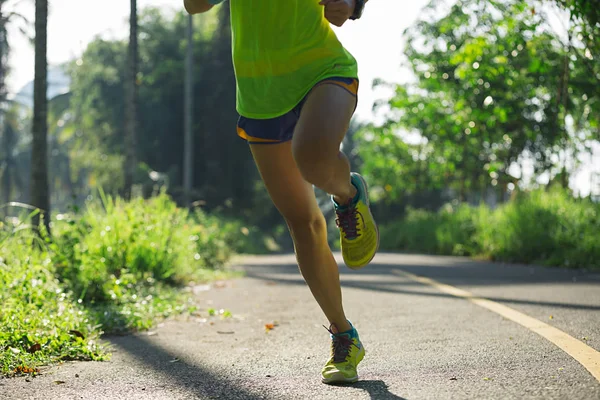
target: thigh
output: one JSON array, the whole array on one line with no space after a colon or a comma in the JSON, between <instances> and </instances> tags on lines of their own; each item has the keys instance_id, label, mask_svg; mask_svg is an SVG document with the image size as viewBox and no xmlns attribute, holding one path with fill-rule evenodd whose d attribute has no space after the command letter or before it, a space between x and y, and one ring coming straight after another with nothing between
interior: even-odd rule
<instances>
[{"instance_id":1,"label":"thigh","mask_svg":"<svg viewBox=\"0 0 600 400\"><path fill-rule=\"evenodd\" d=\"M303 179L292 155L291 141L278 144L251 144L250 147L256 164L270 196L275 206L289 223L313 221L317 218L323 218L317 203L313 186Z\"/></svg>"},{"instance_id":2,"label":"thigh","mask_svg":"<svg viewBox=\"0 0 600 400\"><path fill-rule=\"evenodd\" d=\"M308 95L303 105L293 138L293 146L295 151L299 149L309 149L314 152L324 152L336 154L339 150L340 145L346 134L356 107L357 103L356 87L352 88L334 81L325 81L314 87Z\"/></svg>"}]
</instances>

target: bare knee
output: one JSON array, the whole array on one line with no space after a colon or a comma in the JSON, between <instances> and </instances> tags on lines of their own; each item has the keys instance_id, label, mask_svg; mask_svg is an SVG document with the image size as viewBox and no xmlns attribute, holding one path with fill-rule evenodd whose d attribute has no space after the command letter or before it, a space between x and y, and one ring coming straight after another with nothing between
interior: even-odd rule
<instances>
[{"instance_id":1,"label":"bare knee","mask_svg":"<svg viewBox=\"0 0 600 400\"><path fill-rule=\"evenodd\" d=\"M326 237L327 231L327 225L324 217L322 213L316 213L311 215L288 217L284 216L286 221L295 240L305 237L315 238L323 236Z\"/></svg>"},{"instance_id":2,"label":"bare knee","mask_svg":"<svg viewBox=\"0 0 600 400\"><path fill-rule=\"evenodd\" d=\"M292 151L295 162L304 179L313 184L319 186L328 183L328 180L332 178L334 163L331 162L331 158L337 156L340 150L333 148L326 148L332 146L326 146L321 143L310 143L306 141L295 141L292 145Z\"/></svg>"}]
</instances>

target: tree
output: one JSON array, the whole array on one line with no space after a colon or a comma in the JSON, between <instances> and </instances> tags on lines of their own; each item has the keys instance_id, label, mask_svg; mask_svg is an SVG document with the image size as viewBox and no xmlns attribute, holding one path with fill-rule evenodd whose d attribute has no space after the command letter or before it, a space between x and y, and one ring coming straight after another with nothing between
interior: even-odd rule
<instances>
[{"instance_id":1,"label":"tree","mask_svg":"<svg viewBox=\"0 0 600 400\"><path fill-rule=\"evenodd\" d=\"M6 97L6 82L5 82L8 66L8 52L9 48L7 28L8 19L6 15L5 5L6 1L4 0L0 0L0 109L4 109L5 105Z\"/></svg>"},{"instance_id":2,"label":"tree","mask_svg":"<svg viewBox=\"0 0 600 400\"><path fill-rule=\"evenodd\" d=\"M185 94L185 119L184 158L184 172L183 170L184 191L183 202L186 207L190 205L191 194L193 178L193 89L194 81L193 77L194 73L193 50L193 14L188 15L188 25L186 41L186 65Z\"/></svg>"},{"instance_id":3,"label":"tree","mask_svg":"<svg viewBox=\"0 0 600 400\"><path fill-rule=\"evenodd\" d=\"M0 154L0 205L5 204L11 201L26 201L29 178L31 149L28 140L30 136L21 134L29 129L26 125L31 122L29 115L24 115L22 109L16 104L12 104L8 110L4 113L4 118L3 125L0 136L0 148L2 151Z\"/></svg>"},{"instance_id":4,"label":"tree","mask_svg":"<svg viewBox=\"0 0 600 400\"><path fill-rule=\"evenodd\" d=\"M19 143L17 135L18 131L17 115L18 111L13 103L7 99L6 79L9 71L8 64L10 49L10 45L8 35L8 28L9 24L14 23L16 19L25 23L25 27L20 25L20 30L27 35L25 28L29 25L28 21L20 14L10 10L11 2L7 0L0 0L0 175L2 184L1 187L0 204L7 202L11 199L12 188L14 184L20 181L18 171L15 170L17 161L16 160L17 147Z\"/></svg>"},{"instance_id":5,"label":"tree","mask_svg":"<svg viewBox=\"0 0 600 400\"><path fill-rule=\"evenodd\" d=\"M562 95L573 88L593 84L590 79L577 81L565 75L565 60L569 51L562 47L541 16L531 12L530 3L520 0L498 1L466 0L456 2L446 15L440 16L440 1L432 1L419 22L405 32L407 41L406 56L417 83L396 86L396 94L390 102L392 116L383 127L370 129L364 132L362 150L365 155L365 167L384 188L383 196L392 200L427 190L452 189L460 200L477 197L482 199L489 187L499 187L501 194L506 192L506 187L517 184L523 174L514 171L524 157L532 159L538 174L557 168L556 155L565 151L566 142L573 139L568 131L566 120L567 115L580 115L583 106ZM567 65L575 71L581 71L581 64Z\"/></svg>"},{"instance_id":6,"label":"tree","mask_svg":"<svg viewBox=\"0 0 600 400\"><path fill-rule=\"evenodd\" d=\"M15 5L8 0L0 0L0 106L0 112L2 112L6 109L7 101L6 78L9 72L8 63L10 49L10 45L8 35L8 25L14 22L15 19L19 20L25 24L25 27L21 26L19 27L22 33L27 34L26 29L30 24L24 16L16 12L8 10L7 6Z\"/></svg>"},{"instance_id":7,"label":"tree","mask_svg":"<svg viewBox=\"0 0 600 400\"><path fill-rule=\"evenodd\" d=\"M31 204L42 211L46 228L49 233L50 211L48 173L47 136L47 33L48 7L48 0L35 0L35 65L34 88L34 102L32 135ZM34 221L35 226L39 224L39 214Z\"/></svg>"},{"instance_id":8,"label":"tree","mask_svg":"<svg viewBox=\"0 0 600 400\"><path fill-rule=\"evenodd\" d=\"M584 20L592 26L598 25L600 22L600 9L598 6L597 1L593 0L555 0L559 5L569 10L574 18L576 18Z\"/></svg>"},{"instance_id":9,"label":"tree","mask_svg":"<svg viewBox=\"0 0 600 400\"><path fill-rule=\"evenodd\" d=\"M569 48L572 57L585 68L579 70L587 82L591 77L592 84L600 80L600 38L600 9L596 0L555 0L560 6L569 11L570 15L570 25L568 29L568 41L565 45ZM600 85L593 84L586 87L579 86L577 93L571 93L571 98L578 97L584 101L586 108L583 113L584 121L578 121L578 124L586 123L595 130L592 140L600 141ZM576 80L581 81L582 79L576 76Z\"/></svg>"},{"instance_id":10,"label":"tree","mask_svg":"<svg viewBox=\"0 0 600 400\"><path fill-rule=\"evenodd\" d=\"M231 202L237 211L251 207L255 181L258 176L246 143L237 137L235 130L237 115L235 108L235 78L231 61L231 39L229 27L229 9L224 4L213 12L196 16L198 23L193 32L194 80L192 95L194 99L193 138L193 179L191 183L191 201L202 201L212 208ZM187 44L188 15L182 12L168 18L157 8L144 8L139 14L139 50L141 63L138 72L139 94L139 130L145 136L137 144L138 170L137 180L150 190L155 183L151 178L167 181L169 193L183 205L184 136L185 64ZM124 184L123 163L126 156L125 133L125 101L122 94L127 81L127 42L97 39L88 45L82 57L68 66L72 80L70 105L62 132L64 140L69 139L73 174L84 173L91 187L101 187L108 193L122 192Z\"/></svg>"},{"instance_id":11,"label":"tree","mask_svg":"<svg viewBox=\"0 0 600 400\"><path fill-rule=\"evenodd\" d=\"M137 0L131 0L130 26L130 30L128 50L128 59L126 89L126 146L125 169L125 197L129 199L133 187L135 171L137 166L137 152L138 140L137 136L138 98L138 31L137 4Z\"/></svg>"}]
</instances>

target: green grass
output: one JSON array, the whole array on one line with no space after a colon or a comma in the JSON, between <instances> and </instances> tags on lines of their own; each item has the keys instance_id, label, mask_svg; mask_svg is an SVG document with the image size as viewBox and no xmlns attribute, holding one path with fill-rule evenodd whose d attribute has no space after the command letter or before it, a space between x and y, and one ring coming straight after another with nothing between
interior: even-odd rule
<instances>
[{"instance_id":1,"label":"green grass","mask_svg":"<svg viewBox=\"0 0 600 400\"><path fill-rule=\"evenodd\" d=\"M231 243L239 244L239 226L199 211L191 213L178 208L164 193L148 200L136 199L130 202L104 197L101 203L90 203L84 211L58 215L52 221L53 239L38 236L26 225L27 217L0 224L0 358L1 372L5 375L36 373L40 366L63 360L102 360L109 356L98 340L103 333L121 333L150 328L156 321L173 315L196 311L187 291L181 289L191 282L198 282L231 276L224 266L233 254Z\"/></svg>"},{"instance_id":2,"label":"green grass","mask_svg":"<svg viewBox=\"0 0 600 400\"><path fill-rule=\"evenodd\" d=\"M409 209L404 219L381 226L382 249L397 250L433 254L476 256L498 261L527 263L574 268L600 268L600 205L585 199L575 199L559 188L546 191L541 190L520 194L516 199L493 210L484 205L474 207L462 204L455 207L447 206L436 213L421 210Z\"/></svg>"}]
</instances>

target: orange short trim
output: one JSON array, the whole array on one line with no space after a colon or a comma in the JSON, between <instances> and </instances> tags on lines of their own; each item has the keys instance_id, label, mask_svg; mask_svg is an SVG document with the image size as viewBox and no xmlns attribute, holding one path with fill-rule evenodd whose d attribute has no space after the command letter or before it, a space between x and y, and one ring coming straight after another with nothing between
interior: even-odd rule
<instances>
[{"instance_id":1,"label":"orange short trim","mask_svg":"<svg viewBox=\"0 0 600 400\"><path fill-rule=\"evenodd\" d=\"M345 89L350 93L355 96L359 95L358 94L359 86L359 82L357 79L353 79L351 84L346 83L339 80L331 79L325 79L314 86L313 88L325 84L331 84L339 86Z\"/></svg>"},{"instance_id":2,"label":"orange short trim","mask_svg":"<svg viewBox=\"0 0 600 400\"><path fill-rule=\"evenodd\" d=\"M307 95L296 107L289 112L276 118L268 119L253 119L240 116L237 126L237 135L251 144L273 144L282 143L291 140L303 106L306 100ZM311 90L320 85L335 85L342 88L355 97L358 98L359 81L355 78L331 77L318 82Z\"/></svg>"},{"instance_id":3,"label":"orange short trim","mask_svg":"<svg viewBox=\"0 0 600 400\"><path fill-rule=\"evenodd\" d=\"M267 139L255 137L248 135L246 131L242 128L238 126L237 129L237 133L239 137L248 141L248 142L255 143L277 143L281 142L280 140L272 139Z\"/></svg>"}]
</instances>

